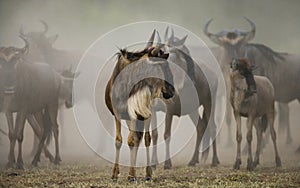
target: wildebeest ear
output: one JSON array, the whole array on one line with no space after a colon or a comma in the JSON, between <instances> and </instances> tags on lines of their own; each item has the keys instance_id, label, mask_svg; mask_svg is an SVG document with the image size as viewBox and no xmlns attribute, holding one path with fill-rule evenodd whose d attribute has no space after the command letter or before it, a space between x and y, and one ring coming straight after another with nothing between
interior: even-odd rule
<instances>
[{"instance_id":1,"label":"wildebeest ear","mask_svg":"<svg viewBox=\"0 0 300 188\"><path fill-rule=\"evenodd\" d=\"M184 44L188 36L187 34L186 36L185 36L181 39L175 42L174 43L175 46L180 46Z\"/></svg>"},{"instance_id":2,"label":"wildebeest ear","mask_svg":"<svg viewBox=\"0 0 300 188\"><path fill-rule=\"evenodd\" d=\"M50 44L52 44L57 40L58 36L57 34L49 37L47 37L47 39Z\"/></svg>"}]
</instances>

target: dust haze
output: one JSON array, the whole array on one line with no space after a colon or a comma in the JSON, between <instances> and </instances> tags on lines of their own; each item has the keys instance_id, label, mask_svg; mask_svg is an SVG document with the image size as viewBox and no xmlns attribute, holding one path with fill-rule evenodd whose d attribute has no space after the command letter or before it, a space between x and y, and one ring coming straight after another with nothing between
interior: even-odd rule
<instances>
[{"instance_id":1,"label":"dust haze","mask_svg":"<svg viewBox=\"0 0 300 188\"><path fill-rule=\"evenodd\" d=\"M205 24L209 19L213 18L210 28L210 32L217 32L226 29L236 29L249 30L250 26L242 17L246 16L256 23L256 35L252 42L265 44L278 52L300 53L300 26L299 22L300 12L300 1L294 0L283 1L279 0L249 1L244 0L238 1L227 0L223 1L178 1L168 0L156 2L150 1L94 1L77 1L70 0L60 1L56 0L50 1L29 0L25 1L11 0L0 0L0 23L1 27L0 40L0 46L24 46L23 42L19 37L19 30L22 25L25 32L43 30L40 20L44 20L49 26L48 36L58 34L58 38L53 47L58 49L84 51L96 40L101 36L115 28L130 23L142 21L158 21L169 22L184 27L197 35L210 47L215 46L204 34L202 30ZM101 162L106 163L92 150L81 136L76 125L72 109L62 109L59 117L60 129L60 140L61 154L63 162L74 162L83 161L88 163ZM286 134L278 135L279 151L282 157L283 165L293 165L288 162L298 157L294 153L300 142L299 112L300 108L298 100L290 104L290 119L293 144L285 145ZM234 163L236 148L235 142L231 148L224 147L227 136L226 126L223 126L218 139L218 152L221 163L230 165ZM194 134L187 146L173 158L174 165L186 165L192 157L196 138ZM29 164L32 159L30 155L33 141L33 133L31 127L26 123L23 149L25 164ZM0 165L3 167L7 161L9 146L9 138L0 133ZM269 159L273 159L273 155L271 142L268 143L267 150L262 155L262 164ZM186 116L180 120L180 126L184 126L192 132L196 131L192 123ZM98 149L113 153L115 152L114 145L108 146L103 139L102 143L98 143ZM162 125L159 129L159 142L163 143L163 114L160 114L158 122ZM0 127L8 133L8 128L3 114L0 114ZM97 92L105 91L105 85L97 84ZM180 141L180 134L172 138L170 143ZM123 143L127 144L127 135L123 134ZM114 137L114 124L109 131ZM54 151L53 141L49 148ZM138 156L145 157L145 154L140 152ZM98 132L101 138L105 133ZM243 131L243 144L246 136ZM106 110L106 106L97 106ZM255 137L252 146L257 142ZM133 37L128 34L124 38ZM276 120L275 128L279 127ZM92 53L97 57L97 52ZM245 125L242 130L247 130ZM104 61L100 57L98 61ZM175 125L172 129L178 129ZM43 157L41 161L47 161ZM107 118L112 120L112 116ZM179 121L176 117L175 122ZM103 64L106 62L98 62Z\"/></svg>"}]
</instances>

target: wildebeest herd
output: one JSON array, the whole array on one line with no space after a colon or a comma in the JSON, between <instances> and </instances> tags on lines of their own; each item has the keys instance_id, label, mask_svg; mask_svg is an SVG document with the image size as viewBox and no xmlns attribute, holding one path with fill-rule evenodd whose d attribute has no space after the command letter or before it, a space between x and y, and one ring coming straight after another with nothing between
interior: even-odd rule
<instances>
[{"instance_id":1,"label":"wildebeest herd","mask_svg":"<svg viewBox=\"0 0 300 188\"><path fill-rule=\"evenodd\" d=\"M147 161L146 168L146 180L152 180L152 171L158 163L156 146L158 137L157 125L155 120L157 111L165 111L165 131L164 136L166 147L165 169L169 169L173 166L170 157L170 144L172 120L173 116L189 115L196 129L197 137L194 153L189 163L190 166L195 166L199 161L199 151L201 140L203 145L212 142L213 151L212 166L217 166L220 162L217 152L216 129L215 117L217 112L216 103L218 81L216 72L207 66L200 67L194 60L186 44L187 35L181 39L175 36L174 29L166 27L163 42L159 33L155 28L146 45L143 49L133 52L126 49L119 49L115 66L111 76L107 83L105 91L105 102L108 109L114 117L116 126L115 145L116 151L112 177L115 181L118 177L120 152L123 141L121 133L121 120L126 120L129 130L127 142L130 149L130 165L128 181L136 181L136 174L135 170L138 148L144 135ZM32 162L32 166L37 166L42 150L48 159L55 164L59 164L61 160L59 146L59 127L57 119L59 109L64 106L70 109L73 105L73 82L80 74L75 71L82 53L74 53L53 48L57 35L47 37L48 24L42 21L44 31L24 33L21 26L20 37L25 43L24 48L10 47L0 47L0 109L6 116L9 131L8 136L10 143L7 167L12 168L24 169L22 149L24 126L26 119L39 139L39 143ZM241 117L247 117L247 148L248 152L247 169L252 171L258 164L264 138L263 133L269 130L274 146L276 166L281 166L280 152L277 148L274 124L275 114L275 101L278 102L280 120L279 125L287 128L287 142L291 141L288 117L288 103L294 100L300 101L300 55L276 52L266 45L249 43L255 36L256 26L252 20L245 18L250 24L251 30L247 32L238 29L231 31L224 30L216 34L209 32L208 28L212 20L208 21L204 27L204 32L207 37L219 46L211 49L220 66L224 76L227 90L226 124L230 126L233 116L236 122L237 157L233 167L239 170L241 162ZM189 92L191 87L195 87L199 103L187 101L190 105L188 109L181 109L181 103L180 94ZM254 124L257 135L257 143L254 161L252 157L252 130ZM53 133L55 141L55 158L49 151L47 147ZM14 153L16 141L18 141L18 156L16 161ZM209 152L207 147L202 156L205 161ZM150 148L151 140L153 140L152 158L150 158ZM201 105L204 109L201 115L198 110ZM173 70L172 64L176 65L180 70ZM13 113L17 114L14 122ZM232 136L228 135L229 143ZM152 134L149 133L152 125ZM296 151L300 152L300 146Z\"/></svg>"}]
</instances>

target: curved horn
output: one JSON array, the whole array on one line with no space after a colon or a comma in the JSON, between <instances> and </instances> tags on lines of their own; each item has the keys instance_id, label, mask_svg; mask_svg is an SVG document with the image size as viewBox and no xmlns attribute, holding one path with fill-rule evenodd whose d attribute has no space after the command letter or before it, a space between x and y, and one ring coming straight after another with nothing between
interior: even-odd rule
<instances>
[{"instance_id":1,"label":"curved horn","mask_svg":"<svg viewBox=\"0 0 300 188\"><path fill-rule=\"evenodd\" d=\"M23 30L23 26L22 24L19 30L19 33L21 36L25 36L25 34Z\"/></svg>"},{"instance_id":2,"label":"curved horn","mask_svg":"<svg viewBox=\"0 0 300 188\"><path fill-rule=\"evenodd\" d=\"M165 31L164 37L164 41L167 41L168 39L168 37L169 33L168 35L169 27L170 26L168 26Z\"/></svg>"},{"instance_id":3,"label":"curved horn","mask_svg":"<svg viewBox=\"0 0 300 188\"><path fill-rule=\"evenodd\" d=\"M158 37L157 46L152 50L151 54L155 56L157 55L159 51L164 45L161 40L161 38L158 31L156 31Z\"/></svg>"},{"instance_id":4,"label":"curved horn","mask_svg":"<svg viewBox=\"0 0 300 188\"><path fill-rule=\"evenodd\" d=\"M214 19L210 19L205 25L203 30L206 36L213 42L219 45L222 45L222 41L217 37L218 36L214 34L209 32L208 29L208 27L213 20Z\"/></svg>"},{"instance_id":5,"label":"curved horn","mask_svg":"<svg viewBox=\"0 0 300 188\"><path fill-rule=\"evenodd\" d=\"M245 38L246 42L247 42L253 39L255 35L256 30L256 26L255 23L248 18L246 17L243 18L247 20L246 21L251 25L251 31L247 32L247 34Z\"/></svg>"},{"instance_id":6,"label":"curved horn","mask_svg":"<svg viewBox=\"0 0 300 188\"><path fill-rule=\"evenodd\" d=\"M154 30L150 38L149 39L145 48L147 49L153 45L153 43L155 35L156 30L154 28Z\"/></svg>"},{"instance_id":7,"label":"curved horn","mask_svg":"<svg viewBox=\"0 0 300 188\"><path fill-rule=\"evenodd\" d=\"M41 20L40 21L44 26L44 31L41 33L46 34L48 31L48 25L45 21Z\"/></svg>"},{"instance_id":8,"label":"curved horn","mask_svg":"<svg viewBox=\"0 0 300 188\"><path fill-rule=\"evenodd\" d=\"M24 54L28 53L29 49L29 44L27 40L21 35L20 34L20 38L25 42L25 46L23 48L23 52Z\"/></svg>"},{"instance_id":9,"label":"curved horn","mask_svg":"<svg viewBox=\"0 0 300 188\"><path fill-rule=\"evenodd\" d=\"M211 34L213 33L208 32L208 28L209 24L214 20L212 19L211 19L205 24L204 29L205 30L203 30L205 34L209 37L214 34Z\"/></svg>"},{"instance_id":10,"label":"curved horn","mask_svg":"<svg viewBox=\"0 0 300 188\"><path fill-rule=\"evenodd\" d=\"M175 39L173 27L171 30L171 34L170 41L173 42L174 42L174 37Z\"/></svg>"}]
</instances>

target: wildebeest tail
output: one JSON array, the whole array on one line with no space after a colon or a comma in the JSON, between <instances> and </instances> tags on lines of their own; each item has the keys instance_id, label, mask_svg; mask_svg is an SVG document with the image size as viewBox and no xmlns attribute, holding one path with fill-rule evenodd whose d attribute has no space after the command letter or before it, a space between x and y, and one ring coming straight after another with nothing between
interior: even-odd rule
<instances>
[{"instance_id":1,"label":"wildebeest tail","mask_svg":"<svg viewBox=\"0 0 300 188\"><path fill-rule=\"evenodd\" d=\"M47 109L46 108L43 116L43 119L44 129L46 137L46 145L48 146L50 144L52 136L52 126L49 113Z\"/></svg>"},{"instance_id":2,"label":"wildebeest tail","mask_svg":"<svg viewBox=\"0 0 300 188\"><path fill-rule=\"evenodd\" d=\"M265 132L268 126L268 122L267 117L266 115L263 115L261 119L261 127L263 132Z\"/></svg>"}]
</instances>

